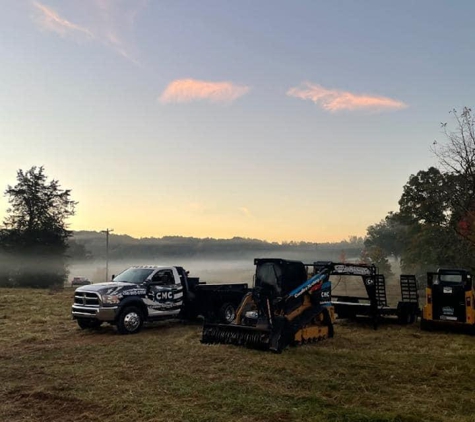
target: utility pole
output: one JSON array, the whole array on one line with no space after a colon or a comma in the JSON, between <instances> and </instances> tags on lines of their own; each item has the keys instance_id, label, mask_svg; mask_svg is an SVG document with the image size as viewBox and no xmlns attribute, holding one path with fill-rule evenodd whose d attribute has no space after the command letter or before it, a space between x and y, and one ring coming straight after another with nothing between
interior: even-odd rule
<instances>
[{"instance_id":1,"label":"utility pole","mask_svg":"<svg viewBox=\"0 0 475 422\"><path fill-rule=\"evenodd\" d=\"M106 234L106 277L105 281L108 282L109 280L108 274L109 258L109 234L114 230L112 229L107 228L106 230L101 231L101 232Z\"/></svg>"}]
</instances>

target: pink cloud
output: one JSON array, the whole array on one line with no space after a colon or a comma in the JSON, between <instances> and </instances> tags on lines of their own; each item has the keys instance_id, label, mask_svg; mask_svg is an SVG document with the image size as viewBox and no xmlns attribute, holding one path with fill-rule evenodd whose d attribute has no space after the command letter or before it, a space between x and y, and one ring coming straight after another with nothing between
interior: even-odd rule
<instances>
[{"instance_id":1,"label":"pink cloud","mask_svg":"<svg viewBox=\"0 0 475 422\"><path fill-rule=\"evenodd\" d=\"M250 87L236 85L230 82L217 82L203 81L192 79L180 79L170 83L158 99L163 103L186 103L198 100L208 100L212 102L231 102L244 95L249 91Z\"/></svg>"},{"instance_id":2,"label":"pink cloud","mask_svg":"<svg viewBox=\"0 0 475 422\"><path fill-rule=\"evenodd\" d=\"M94 38L94 34L89 29L73 23L65 19L52 9L38 2L33 3L39 14L36 16L36 20L40 27L46 30L58 33L62 36L71 35L81 35L88 38Z\"/></svg>"},{"instance_id":3,"label":"pink cloud","mask_svg":"<svg viewBox=\"0 0 475 422\"><path fill-rule=\"evenodd\" d=\"M395 110L406 108L406 104L400 101L386 97L361 94L355 94L350 92L337 90L328 89L318 85L306 82L299 87L293 87L287 91L287 95L305 100L310 100L319 105L326 111L335 112L346 110L354 111L355 110L370 110L374 111Z\"/></svg>"}]
</instances>

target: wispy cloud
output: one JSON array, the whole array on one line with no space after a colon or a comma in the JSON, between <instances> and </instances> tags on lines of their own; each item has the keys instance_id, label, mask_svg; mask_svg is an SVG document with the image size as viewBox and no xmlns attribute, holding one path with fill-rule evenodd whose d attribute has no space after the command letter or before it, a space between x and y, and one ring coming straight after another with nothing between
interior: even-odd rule
<instances>
[{"instance_id":1,"label":"wispy cloud","mask_svg":"<svg viewBox=\"0 0 475 422\"><path fill-rule=\"evenodd\" d=\"M105 37L102 40L104 44L112 48L113 50L124 58L134 63L134 64L141 65L132 55L128 50L129 50L122 39L120 39L116 33L112 30L110 30L105 33Z\"/></svg>"},{"instance_id":2,"label":"wispy cloud","mask_svg":"<svg viewBox=\"0 0 475 422\"><path fill-rule=\"evenodd\" d=\"M132 32L137 15L146 5L147 1L143 0L127 3L108 0L94 0L90 2L72 4L86 9L86 16L90 16L90 21L88 27L79 25L66 19L50 7L36 1L32 3L35 10L34 20L41 29L54 32L64 37L68 37L74 39L75 41L94 40L111 49L124 58L136 64L140 64L132 52L134 50L132 45L124 40L123 32Z\"/></svg>"},{"instance_id":3,"label":"wispy cloud","mask_svg":"<svg viewBox=\"0 0 475 422\"><path fill-rule=\"evenodd\" d=\"M303 100L310 100L321 107L326 111L335 112L346 110L352 111L359 110L381 111L386 110L399 110L407 107L406 103L386 97L363 94L357 94L350 92L324 88L320 85L306 82L300 86L291 88L286 92L288 96L299 98Z\"/></svg>"},{"instance_id":4,"label":"wispy cloud","mask_svg":"<svg viewBox=\"0 0 475 422\"><path fill-rule=\"evenodd\" d=\"M216 103L220 102L229 103L246 94L250 88L246 86L233 84L232 82L215 82L190 79L180 79L170 83L158 99L162 103L186 103L199 100L208 100Z\"/></svg>"},{"instance_id":5,"label":"wispy cloud","mask_svg":"<svg viewBox=\"0 0 475 422\"><path fill-rule=\"evenodd\" d=\"M140 64L131 52L133 48L129 43L125 41L122 32L132 31L135 24L136 16L147 6L148 0L136 0L133 2L123 2L111 0L94 0L94 3L99 11L101 24L98 30L102 43L111 48L124 58L136 64Z\"/></svg>"},{"instance_id":6,"label":"wispy cloud","mask_svg":"<svg viewBox=\"0 0 475 422\"><path fill-rule=\"evenodd\" d=\"M89 29L71 22L61 16L53 9L38 2L33 2L33 6L35 7L37 13L35 16L35 20L41 28L58 34L62 36L66 36L71 35L75 36L80 35L91 39L94 38L94 34Z\"/></svg>"}]
</instances>

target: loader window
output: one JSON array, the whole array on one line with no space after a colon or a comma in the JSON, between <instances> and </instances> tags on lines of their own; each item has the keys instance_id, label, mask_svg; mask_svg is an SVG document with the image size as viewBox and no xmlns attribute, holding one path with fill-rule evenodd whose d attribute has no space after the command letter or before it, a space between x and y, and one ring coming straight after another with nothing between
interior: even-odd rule
<instances>
[{"instance_id":1,"label":"loader window","mask_svg":"<svg viewBox=\"0 0 475 422\"><path fill-rule=\"evenodd\" d=\"M438 277L438 278L440 282L449 283L461 283L463 280L463 276L460 274L440 274Z\"/></svg>"},{"instance_id":2,"label":"loader window","mask_svg":"<svg viewBox=\"0 0 475 422\"><path fill-rule=\"evenodd\" d=\"M280 282L282 275L282 271L280 267L275 265L272 263L264 263L266 264L259 265L257 269L256 278L256 284L261 285L265 284L274 287L279 294L280 292Z\"/></svg>"}]
</instances>

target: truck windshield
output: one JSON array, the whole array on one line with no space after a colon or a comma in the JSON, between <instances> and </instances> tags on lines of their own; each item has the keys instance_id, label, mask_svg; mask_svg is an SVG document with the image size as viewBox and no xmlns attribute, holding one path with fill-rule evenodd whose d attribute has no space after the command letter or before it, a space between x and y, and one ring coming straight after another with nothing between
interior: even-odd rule
<instances>
[{"instance_id":1,"label":"truck windshield","mask_svg":"<svg viewBox=\"0 0 475 422\"><path fill-rule=\"evenodd\" d=\"M115 277L113 281L121 282L134 283L141 283L145 281L150 274L155 270L152 269L130 268Z\"/></svg>"}]
</instances>

